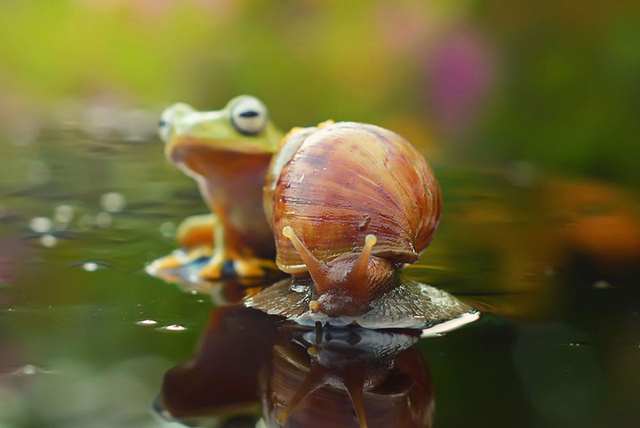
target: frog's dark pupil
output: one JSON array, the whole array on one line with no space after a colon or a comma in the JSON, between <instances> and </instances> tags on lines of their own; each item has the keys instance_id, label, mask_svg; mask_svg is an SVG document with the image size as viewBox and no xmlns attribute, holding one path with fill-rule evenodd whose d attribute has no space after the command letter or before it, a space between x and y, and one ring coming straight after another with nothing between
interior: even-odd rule
<instances>
[{"instance_id":1,"label":"frog's dark pupil","mask_svg":"<svg viewBox=\"0 0 640 428\"><path fill-rule=\"evenodd\" d=\"M164 120L160 120L159 123L159 127L162 127L166 125L166 121Z\"/></svg>"},{"instance_id":2,"label":"frog's dark pupil","mask_svg":"<svg viewBox=\"0 0 640 428\"><path fill-rule=\"evenodd\" d=\"M245 111L239 114L240 117L247 118L252 118L258 116L259 114L258 112L251 110L247 111Z\"/></svg>"}]
</instances>

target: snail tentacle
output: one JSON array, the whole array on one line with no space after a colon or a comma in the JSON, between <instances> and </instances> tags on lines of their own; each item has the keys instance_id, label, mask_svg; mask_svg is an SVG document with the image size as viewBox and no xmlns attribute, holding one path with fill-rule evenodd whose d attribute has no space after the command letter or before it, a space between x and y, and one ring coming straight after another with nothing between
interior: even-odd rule
<instances>
[{"instance_id":1,"label":"snail tentacle","mask_svg":"<svg viewBox=\"0 0 640 428\"><path fill-rule=\"evenodd\" d=\"M315 257L308 248L298 237L290 226L285 226L282 231L283 235L291 241L307 268L311 277L316 284L323 284L329 272L329 269L327 265Z\"/></svg>"},{"instance_id":2,"label":"snail tentacle","mask_svg":"<svg viewBox=\"0 0 640 428\"><path fill-rule=\"evenodd\" d=\"M356 281L360 280L365 281L367 273L367 269L373 246L377 243L377 239L375 235L370 234L365 237L365 244L362 251L358 257L356 261L349 274L349 279Z\"/></svg>"}]
</instances>

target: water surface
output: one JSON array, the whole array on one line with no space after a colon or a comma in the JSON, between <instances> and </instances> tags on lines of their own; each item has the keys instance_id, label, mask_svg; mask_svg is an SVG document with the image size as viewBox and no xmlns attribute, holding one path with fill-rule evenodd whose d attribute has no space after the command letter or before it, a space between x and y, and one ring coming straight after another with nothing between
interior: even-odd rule
<instances>
[{"instance_id":1,"label":"water surface","mask_svg":"<svg viewBox=\"0 0 640 428\"><path fill-rule=\"evenodd\" d=\"M264 343L263 324L248 324L214 350L229 349L228 355L203 358L216 320L228 309L215 305L225 293L229 301L244 291L228 287L188 288L165 282L144 273L144 264L175 249L171 232L183 217L206 211L193 182L165 162L159 142L95 141L76 131L49 131L27 145L0 141L0 427L160 427L184 423L208 426L253 426L263 412L255 389L229 406L198 403L197 396L211 396L211 382L190 386L174 373L198 360L214 377L235 358L232 350L245 347L255 366L249 370L274 380L285 361L307 355L313 341L299 332ZM471 169L451 163L434 165L444 192L443 226L417 266L406 269L406 276L444 288L484 312L479 321L441 337L410 339L395 357L411 362L388 375L384 393L369 399L407 394L418 389L421 415L435 427L548 427L633 426L640 422L634 405L640 400L640 330L636 236L640 221L632 193L599 183L550 176L517 167ZM232 379L215 385L214 391L232 393L243 375L230 370ZM180 384L179 392L166 399L167 379ZM384 426L381 418L370 412L369 426Z\"/></svg>"}]
</instances>

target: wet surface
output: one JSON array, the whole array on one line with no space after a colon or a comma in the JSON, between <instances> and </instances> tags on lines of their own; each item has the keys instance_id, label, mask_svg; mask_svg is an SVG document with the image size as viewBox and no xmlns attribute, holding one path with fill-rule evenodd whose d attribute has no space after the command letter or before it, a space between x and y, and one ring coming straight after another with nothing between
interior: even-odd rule
<instances>
[{"instance_id":1,"label":"wet surface","mask_svg":"<svg viewBox=\"0 0 640 428\"><path fill-rule=\"evenodd\" d=\"M258 418L276 426L298 393L299 404L288 411L290 426L307 426L320 418L337 418L334 426L354 426L365 416L369 426L424 426L558 427L633 426L640 422L635 406L640 398L640 305L639 293L640 219L636 194L604 184L550 176L516 168L481 170L443 164L434 166L443 189L444 209L441 228L418 264L405 270L406 277L445 289L483 312L480 320L446 335L419 339L414 332L374 333L359 330L321 331L283 323L258 311L227 305L241 298L253 284L195 282L177 285L145 274L145 264L174 250L173 231L184 217L206 211L193 182L165 163L159 142L97 142L79 133L57 130L27 144L0 143L0 427L155 427L181 423L193 426L254 426ZM362 397L354 399L355 385L364 384Z\"/></svg>"}]
</instances>

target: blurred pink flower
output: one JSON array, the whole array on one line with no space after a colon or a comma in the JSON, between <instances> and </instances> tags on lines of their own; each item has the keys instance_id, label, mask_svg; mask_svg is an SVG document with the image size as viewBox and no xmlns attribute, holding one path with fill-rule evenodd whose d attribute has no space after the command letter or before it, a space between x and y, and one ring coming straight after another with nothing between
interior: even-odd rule
<instances>
[{"instance_id":1,"label":"blurred pink flower","mask_svg":"<svg viewBox=\"0 0 640 428\"><path fill-rule=\"evenodd\" d=\"M495 74L495 57L492 49L488 42L480 35L467 30L456 32L444 38L428 59L428 71L430 96L434 118L445 132L457 134L466 131L479 114L489 91Z\"/></svg>"}]
</instances>

